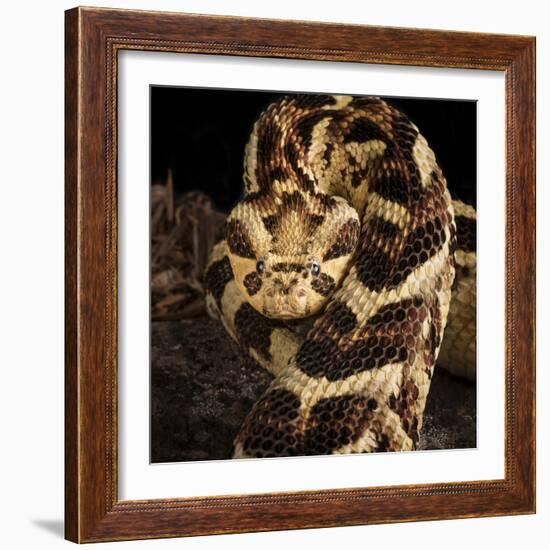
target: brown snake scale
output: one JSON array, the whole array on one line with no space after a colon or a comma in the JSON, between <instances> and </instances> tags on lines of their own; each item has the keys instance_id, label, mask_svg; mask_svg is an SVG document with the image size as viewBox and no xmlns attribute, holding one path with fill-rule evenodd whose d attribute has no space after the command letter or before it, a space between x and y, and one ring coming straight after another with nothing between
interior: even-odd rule
<instances>
[{"instance_id":1,"label":"brown snake scale","mask_svg":"<svg viewBox=\"0 0 550 550\"><path fill-rule=\"evenodd\" d=\"M414 450L436 360L454 373L475 378L475 209L451 198L444 177L428 144L410 120L382 99L371 97L288 95L268 107L255 124L246 150L244 166L245 197L228 216L225 239L214 247L206 273L207 303L210 314L221 320L231 336L274 376L273 382L248 415L235 441L234 457L265 457L358 452ZM306 318L315 320L307 333L300 329Z\"/></svg>"}]
</instances>

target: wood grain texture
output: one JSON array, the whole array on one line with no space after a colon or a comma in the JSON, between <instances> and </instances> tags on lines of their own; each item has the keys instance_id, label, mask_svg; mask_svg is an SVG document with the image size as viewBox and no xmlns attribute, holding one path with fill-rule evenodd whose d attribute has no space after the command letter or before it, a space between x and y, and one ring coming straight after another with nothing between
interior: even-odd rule
<instances>
[{"instance_id":1,"label":"wood grain texture","mask_svg":"<svg viewBox=\"0 0 550 550\"><path fill-rule=\"evenodd\" d=\"M65 537L71 540L78 540L78 494L79 490L78 477L78 398L77 394L78 382L78 340L77 327L78 293L77 276L78 268L77 251L78 241L77 237L78 171L78 89L76 85L78 72L78 54L77 33L78 15L76 11L66 13L65 46L65 178L66 183L65 194L65 321L66 327L65 340L65 478L70 481L65 484Z\"/></svg>"},{"instance_id":2,"label":"wood grain texture","mask_svg":"<svg viewBox=\"0 0 550 550\"><path fill-rule=\"evenodd\" d=\"M535 41L532 37L268 20L83 8L66 11L66 527L66 538L76 542L84 542L375 523L527 513L535 510L535 159ZM506 479L459 483L316 491L292 493L144 501L119 501L117 494L117 250L116 113L117 52L122 49L155 50L175 52L292 58L442 67L455 67L505 71L506 84L506 409Z\"/></svg>"}]
</instances>

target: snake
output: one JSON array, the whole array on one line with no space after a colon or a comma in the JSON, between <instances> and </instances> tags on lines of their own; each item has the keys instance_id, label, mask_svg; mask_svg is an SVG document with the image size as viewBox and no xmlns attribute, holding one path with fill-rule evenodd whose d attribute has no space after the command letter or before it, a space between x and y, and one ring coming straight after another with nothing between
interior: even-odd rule
<instances>
[{"instance_id":1,"label":"snake","mask_svg":"<svg viewBox=\"0 0 550 550\"><path fill-rule=\"evenodd\" d=\"M435 155L416 125L403 113L381 97L290 94L273 101L256 119L244 152L243 197L229 213L221 240L213 247L205 273L206 303L209 314L222 323L230 336L273 377L273 381L251 409L234 440L233 458L258 458L416 450L436 361L460 377L475 378L475 344L476 209L452 197Z\"/></svg>"}]
</instances>

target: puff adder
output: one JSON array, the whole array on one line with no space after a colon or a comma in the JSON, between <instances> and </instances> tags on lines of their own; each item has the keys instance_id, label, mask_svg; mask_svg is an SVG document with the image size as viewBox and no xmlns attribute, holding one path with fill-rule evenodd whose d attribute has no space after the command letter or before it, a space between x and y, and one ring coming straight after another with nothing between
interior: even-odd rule
<instances>
[{"instance_id":1,"label":"puff adder","mask_svg":"<svg viewBox=\"0 0 550 550\"><path fill-rule=\"evenodd\" d=\"M472 378L475 374L475 210L451 198L444 175L420 130L403 114L380 98L314 95L285 96L264 111L255 124L246 149L244 165L245 196L228 217L225 238L214 247L206 273L207 309L252 356L275 376L273 382L246 418L234 443L234 457L266 457L361 452L414 450L436 360L454 372ZM310 319L314 323L305 334L298 329Z\"/></svg>"}]
</instances>

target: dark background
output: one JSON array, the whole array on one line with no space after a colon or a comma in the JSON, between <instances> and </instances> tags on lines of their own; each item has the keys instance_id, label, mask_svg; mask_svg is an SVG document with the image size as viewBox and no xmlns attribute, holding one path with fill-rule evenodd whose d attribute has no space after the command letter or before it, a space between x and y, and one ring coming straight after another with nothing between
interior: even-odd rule
<instances>
[{"instance_id":1,"label":"dark background","mask_svg":"<svg viewBox=\"0 0 550 550\"><path fill-rule=\"evenodd\" d=\"M151 179L153 183L166 181L168 169L172 168L174 186L177 194L192 190L201 190L209 195L220 210L228 212L241 196L244 152L253 124L263 110L284 94L268 92L152 86L151 91ZM387 101L406 114L418 127L434 151L453 195L475 206L476 200L476 101L396 98L384 96Z\"/></svg>"}]
</instances>

